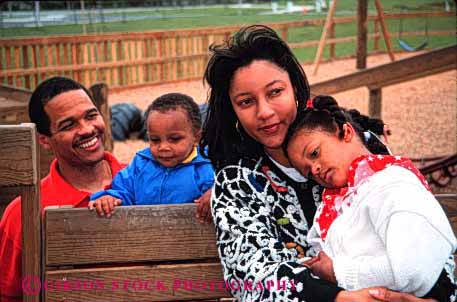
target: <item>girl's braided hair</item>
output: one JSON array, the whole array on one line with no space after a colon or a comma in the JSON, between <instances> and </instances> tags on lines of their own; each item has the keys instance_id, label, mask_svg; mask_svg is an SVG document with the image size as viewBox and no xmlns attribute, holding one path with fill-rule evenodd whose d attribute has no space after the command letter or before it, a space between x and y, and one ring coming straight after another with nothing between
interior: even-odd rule
<instances>
[{"instance_id":1,"label":"girl's braided hair","mask_svg":"<svg viewBox=\"0 0 457 302\"><path fill-rule=\"evenodd\" d=\"M283 144L284 152L287 156L287 147L291 138L298 130L302 129L313 130L318 129L332 134L336 133L341 140L344 136L343 125L347 123L351 124L361 141L372 153L379 154L390 154L387 148L375 135L382 135L384 130L384 122L379 119L371 118L362 114L355 109L347 110L339 106L333 97L324 95L320 95L309 101L305 109L298 112L295 120L289 128Z\"/></svg>"}]
</instances>

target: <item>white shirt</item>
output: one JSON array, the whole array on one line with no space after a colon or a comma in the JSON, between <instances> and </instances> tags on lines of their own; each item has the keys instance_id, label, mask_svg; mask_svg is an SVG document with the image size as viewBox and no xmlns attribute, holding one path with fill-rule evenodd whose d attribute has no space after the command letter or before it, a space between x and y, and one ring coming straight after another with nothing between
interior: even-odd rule
<instances>
[{"instance_id":1,"label":"white shirt","mask_svg":"<svg viewBox=\"0 0 457 302\"><path fill-rule=\"evenodd\" d=\"M316 232L312 227L308 235L309 242L324 250L332 259L336 278L339 286L349 290L354 290L376 286L384 286L396 291L411 293L419 297L427 294L436 282L442 270L447 267L448 272L452 272L454 264L452 257L457 245L456 239L445 213L433 195L421 183L416 175L404 168L397 166L391 166L375 174L357 188L357 194L352 194L347 198L352 198L350 206L343 209L343 213L334 220L328 231L325 242L316 237Z\"/></svg>"}]
</instances>

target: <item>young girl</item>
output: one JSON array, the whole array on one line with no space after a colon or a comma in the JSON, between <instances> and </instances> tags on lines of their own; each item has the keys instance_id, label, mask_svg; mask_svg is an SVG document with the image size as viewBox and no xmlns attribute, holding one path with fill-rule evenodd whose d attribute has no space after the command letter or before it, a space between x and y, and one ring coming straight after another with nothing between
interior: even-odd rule
<instances>
[{"instance_id":1,"label":"young girl","mask_svg":"<svg viewBox=\"0 0 457 302\"><path fill-rule=\"evenodd\" d=\"M359 127L341 107L330 97L320 96L312 100L290 128L284 144L291 164L305 176L311 174L314 179L326 188L322 194L322 202L316 213L313 225L308 234L308 241L320 252L319 256L305 262L320 278L338 283L344 289L353 290L376 286L384 286L397 291L412 293L419 297L429 297L448 302L455 294L455 286L450 282L453 278L453 254L456 248L456 239L444 212L434 197L425 179L409 160L400 156L376 155L370 153L364 143L365 139ZM448 274L448 278L440 278L439 290L430 292L442 273Z\"/></svg>"},{"instance_id":2,"label":"young girl","mask_svg":"<svg viewBox=\"0 0 457 302\"><path fill-rule=\"evenodd\" d=\"M95 193L91 197L90 209L96 208L97 214L111 216L115 205L145 205L190 203L199 198L212 187L214 180L214 172L210 161L202 157L201 153L197 146L201 133L201 119L198 105L187 95L176 93L170 93L157 98L149 107L145 113L150 147L138 152L131 163L114 178L111 189Z\"/></svg>"}]
</instances>

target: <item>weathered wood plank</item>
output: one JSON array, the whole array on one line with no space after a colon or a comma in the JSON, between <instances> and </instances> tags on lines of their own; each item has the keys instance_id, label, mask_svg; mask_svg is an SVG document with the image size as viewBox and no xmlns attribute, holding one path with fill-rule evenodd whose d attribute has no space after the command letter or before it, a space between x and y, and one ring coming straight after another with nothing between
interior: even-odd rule
<instances>
[{"instance_id":1,"label":"weathered wood plank","mask_svg":"<svg viewBox=\"0 0 457 302\"><path fill-rule=\"evenodd\" d=\"M0 85L0 124L11 125L30 122L28 114L28 102L31 95L31 91L25 89L15 88L8 86ZM48 174L50 164L54 157L53 153L49 150L47 150L40 146L40 178L42 178ZM0 192L1 196L4 192Z\"/></svg>"},{"instance_id":2,"label":"weathered wood plank","mask_svg":"<svg viewBox=\"0 0 457 302\"><path fill-rule=\"evenodd\" d=\"M22 254L22 276L38 276L41 280L41 253L42 249L41 232L41 212L40 191L40 187L38 183L34 184L36 185L23 187L21 194L21 205L22 209L21 213L22 227L22 244L24 252ZM25 292L23 298L23 302L40 302L40 296L38 295ZM35 165L34 170L39 172L39 162L34 161ZM32 142L37 151L36 144L36 140Z\"/></svg>"},{"instance_id":3,"label":"weathered wood plank","mask_svg":"<svg viewBox=\"0 0 457 302\"><path fill-rule=\"evenodd\" d=\"M37 135L35 125L29 123L18 125L0 125L0 161L0 186L2 193L4 187L15 187L22 198L22 214L21 218L22 222L22 243L23 249L28 252L22 254L22 272L23 276L36 276L41 279L41 206L39 198L39 164L38 160L39 152L37 146ZM38 302L40 297L37 295L24 295L24 301L29 302ZM14 190L9 190L9 193L14 193Z\"/></svg>"},{"instance_id":4,"label":"weathered wood plank","mask_svg":"<svg viewBox=\"0 0 457 302\"><path fill-rule=\"evenodd\" d=\"M49 290L45 292L45 301L167 301L172 301L196 299L212 299L230 296L226 290L220 263L204 263L202 264L176 264L145 266L136 266L109 268L79 269L48 271L45 277L48 284L63 284L63 280L75 286L77 281L85 281L86 289L66 291L60 290Z\"/></svg>"},{"instance_id":5,"label":"weathered wood plank","mask_svg":"<svg viewBox=\"0 0 457 302\"><path fill-rule=\"evenodd\" d=\"M28 104L29 99L32 93L31 91L26 89L13 87L11 86L4 85L0 85L0 98L10 99L12 100L21 102L25 104Z\"/></svg>"},{"instance_id":6,"label":"weathered wood plank","mask_svg":"<svg viewBox=\"0 0 457 302\"><path fill-rule=\"evenodd\" d=\"M196 207L192 204L177 205L118 207L115 213L110 219L98 217L94 212L90 212L86 209L52 209L46 210L45 234L46 266L53 266L71 264L112 263L125 262L178 260L217 258L218 256L216 248L214 226L201 224L194 218Z\"/></svg>"},{"instance_id":7,"label":"weathered wood plank","mask_svg":"<svg viewBox=\"0 0 457 302\"><path fill-rule=\"evenodd\" d=\"M19 125L0 125L0 148L3 152L0 152L0 183L3 186L24 186L37 184L39 179L38 172L36 169L37 155L35 134L36 130L34 124L23 124Z\"/></svg>"},{"instance_id":8,"label":"weathered wood plank","mask_svg":"<svg viewBox=\"0 0 457 302\"><path fill-rule=\"evenodd\" d=\"M331 94L356 88L366 86L373 89L398 83L449 70L455 69L457 65L455 58L457 51L457 46L451 46L441 49L435 50L422 54L378 66L333 79L311 85L311 90L313 94Z\"/></svg>"}]
</instances>

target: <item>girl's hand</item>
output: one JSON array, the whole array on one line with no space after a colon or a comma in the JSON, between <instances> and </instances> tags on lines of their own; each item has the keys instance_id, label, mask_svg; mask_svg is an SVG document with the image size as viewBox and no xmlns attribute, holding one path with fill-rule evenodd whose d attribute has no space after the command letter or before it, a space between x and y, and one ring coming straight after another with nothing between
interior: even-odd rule
<instances>
[{"instance_id":1,"label":"girl's hand","mask_svg":"<svg viewBox=\"0 0 457 302\"><path fill-rule=\"evenodd\" d=\"M299 259L304 257L305 255L304 249L299 245L293 242L289 242L285 244L285 245L287 249L295 249L299 255L297 256ZM308 259L307 261L309 261Z\"/></svg>"},{"instance_id":2,"label":"girl's hand","mask_svg":"<svg viewBox=\"0 0 457 302\"><path fill-rule=\"evenodd\" d=\"M304 264L309 267L312 271L314 275L318 276L320 278L336 284L337 284L337 281L335 275L333 266L333 262L332 260L325 252L321 251L316 258L318 259L310 259L312 260L307 263L306 261Z\"/></svg>"},{"instance_id":3,"label":"girl's hand","mask_svg":"<svg viewBox=\"0 0 457 302\"><path fill-rule=\"evenodd\" d=\"M121 200L111 196L107 195L101 197L96 200L89 202L88 208L92 211L92 210L96 209L97 214L102 217L106 215L107 218L111 217L114 212L115 205L116 206L117 206L121 205L122 201Z\"/></svg>"}]
</instances>

